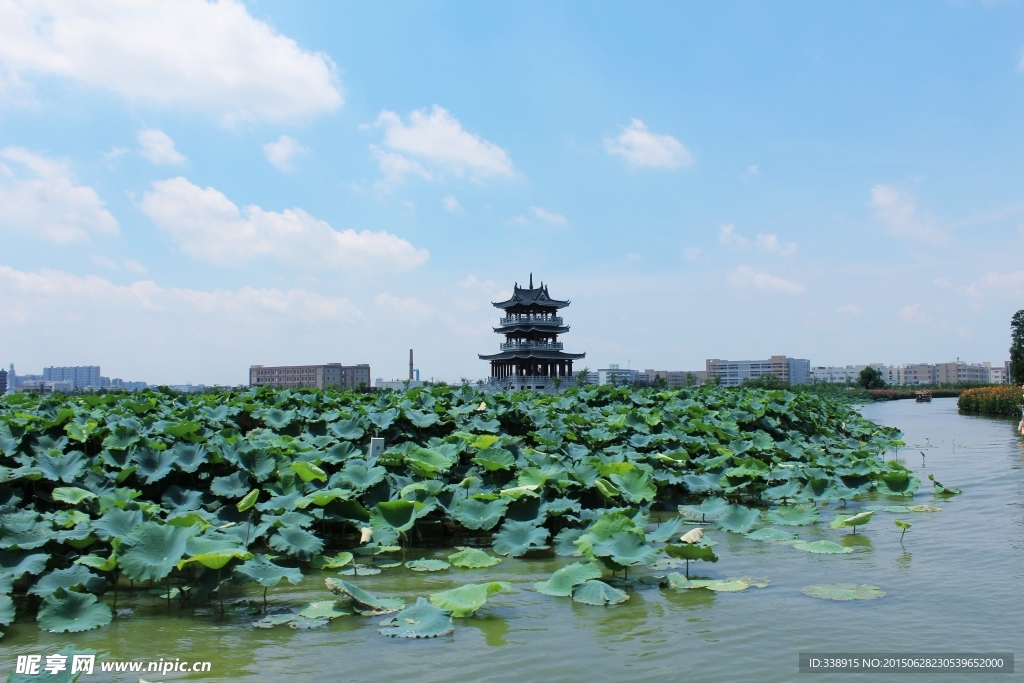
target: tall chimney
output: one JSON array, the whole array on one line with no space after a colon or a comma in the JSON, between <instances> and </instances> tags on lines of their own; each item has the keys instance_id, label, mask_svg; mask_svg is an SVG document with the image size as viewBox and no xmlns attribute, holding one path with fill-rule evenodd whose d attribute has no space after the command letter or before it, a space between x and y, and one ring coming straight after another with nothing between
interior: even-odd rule
<instances>
[{"instance_id":1,"label":"tall chimney","mask_svg":"<svg viewBox=\"0 0 1024 683\"><path fill-rule=\"evenodd\" d=\"M414 380L414 373L413 366L414 368L413 353L413 349L410 349L409 356L409 380Z\"/></svg>"}]
</instances>

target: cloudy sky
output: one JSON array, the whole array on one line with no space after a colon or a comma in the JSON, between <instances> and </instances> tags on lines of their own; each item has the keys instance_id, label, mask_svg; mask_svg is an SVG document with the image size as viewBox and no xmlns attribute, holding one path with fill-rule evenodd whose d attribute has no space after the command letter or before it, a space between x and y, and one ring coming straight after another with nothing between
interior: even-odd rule
<instances>
[{"instance_id":1,"label":"cloudy sky","mask_svg":"<svg viewBox=\"0 0 1024 683\"><path fill-rule=\"evenodd\" d=\"M1024 12L1021 2L815 3L388 3L99 0L79 2L0 0L0 364L36 374L45 365L100 364L105 375L162 383L243 383L250 364L370 362L374 377L403 377L411 347L424 378L482 377L487 367L475 354L497 349L495 301L532 276L568 299L566 349L588 353L584 365L694 370L708 358L748 359L783 353L824 364L1006 360L1009 316L1024 305Z\"/></svg>"}]
</instances>

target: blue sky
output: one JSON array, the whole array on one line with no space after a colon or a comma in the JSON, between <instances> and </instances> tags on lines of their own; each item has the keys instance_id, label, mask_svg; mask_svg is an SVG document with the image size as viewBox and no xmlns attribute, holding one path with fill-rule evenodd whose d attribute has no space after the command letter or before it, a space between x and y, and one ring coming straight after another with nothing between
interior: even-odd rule
<instances>
[{"instance_id":1,"label":"blue sky","mask_svg":"<svg viewBox=\"0 0 1024 683\"><path fill-rule=\"evenodd\" d=\"M0 2L0 361L34 373L45 365L101 364L105 375L163 383L243 383L250 363L369 362L375 377L402 377L411 346L423 376L453 380L487 373L475 354L495 351L497 310L489 306L532 274L568 299L566 349L588 353L584 365L696 370L710 357L742 359L784 354L824 364L1006 360L1009 317L1024 305L1024 8L1021 3L565 3L23 2Z\"/></svg>"}]
</instances>

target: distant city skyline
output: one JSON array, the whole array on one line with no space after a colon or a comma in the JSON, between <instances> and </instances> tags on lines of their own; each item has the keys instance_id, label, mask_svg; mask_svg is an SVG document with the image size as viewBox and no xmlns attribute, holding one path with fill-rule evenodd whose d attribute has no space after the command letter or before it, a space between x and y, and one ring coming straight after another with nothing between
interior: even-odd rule
<instances>
[{"instance_id":1,"label":"distant city skyline","mask_svg":"<svg viewBox=\"0 0 1024 683\"><path fill-rule=\"evenodd\" d=\"M370 364L379 378L406 378L407 350L415 347L422 378L486 377L489 367L476 356L494 347L494 302L510 297L512 281L543 280L555 297L572 300L572 342L592 368L631 363L634 368L702 368L707 358L765 358L781 352L821 365L1006 360L1011 315L1024 306L1024 5L1017 3L706 4L669 2L625 3L427 4L138 1L131 13L97 0L50 3L11 0L0 9L0 361L30 367L95 364L152 383L246 384L249 365Z\"/></svg>"}]
</instances>

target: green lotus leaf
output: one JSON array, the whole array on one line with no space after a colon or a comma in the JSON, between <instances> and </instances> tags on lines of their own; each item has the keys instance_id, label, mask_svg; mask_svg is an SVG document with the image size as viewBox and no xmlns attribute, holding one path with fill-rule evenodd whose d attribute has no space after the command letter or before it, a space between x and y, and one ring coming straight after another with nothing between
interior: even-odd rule
<instances>
[{"instance_id":1,"label":"green lotus leaf","mask_svg":"<svg viewBox=\"0 0 1024 683\"><path fill-rule=\"evenodd\" d=\"M536 485L524 485L503 489L499 493L500 497L517 500L523 497L538 497L536 491L539 487Z\"/></svg>"},{"instance_id":2,"label":"green lotus leaf","mask_svg":"<svg viewBox=\"0 0 1024 683\"><path fill-rule=\"evenodd\" d=\"M817 554L844 554L853 552L851 548L847 548L830 541L823 540L811 542L798 541L793 544L793 548Z\"/></svg>"},{"instance_id":3,"label":"green lotus leaf","mask_svg":"<svg viewBox=\"0 0 1024 683\"><path fill-rule=\"evenodd\" d=\"M962 490L958 488L947 487L943 486L940 482L935 479L933 474L929 474L928 478L933 484L933 495L949 496L962 494Z\"/></svg>"},{"instance_id":4,"label":"green lotus leaf","mask_svg":"<svg viewBox=\"0 0 1024 683\"><path fill-rule=\"evenodd\" d=\"M782 484L765 489L762 494L764 498L772 500L792 499L797 497L802 492L802 487L798 480L791 479Z\"/></svg>"},{"instance_id":5,"label":"green lotus leaf","mask_svg":"<svg viewBox=\"0 0 1024 683\"><path fill-rule=\"evenodd\" d=\"M599 579L602 575L602 571L599 566L590 562L567 565L556 570L548 580L534 583L533 586L536 591L548 595L562 597L571 597L574 587L591 579Z\"/></svg>"},{"instance_id":6,"label":"green lotus leaf","mask_svg":"<svg viewBox=\"0 0 1024 683\"><path fill-rule=\"evenodd\" d=\"M866 505L861 508L862 510L869 511L882 511L896 513L902 513L910 511L907 506L897 505Z\"/></svg>"},{"instance_id":7,"label":"green lotus leaf","mask_svg":"<svg viewBox=\"0 0 1024 683\"><path fill-rule=\"evenodd\" d=\"M185 565L196 563L211 569L221 569L234 559L248 560L252 558L253 554L240 547L236 548L216 550L197 554L181 561L176 565L180 571Z\"/></svg>"},{"instance_id":8,"label":"green lotus leaf","mask_svg":"<svg viewBox=\"0 0 1024 683\"><path fill-rule=\"evenodd\" d=\"M393 408L380 412L366 412L366 418L381 431L387 430L398 416L399 412L398 408Z\"/></svg>"},{"instance_id":9,"label":"green lotus leaf","mask_svg":"<svg viewBox=\"0 0 1024 683\"><path fill-rule=\"evenodd\" d=\"M937 512L941 511L941 508L936 507L926 504L916 505L907 506L907 510L911 512Z\"/></svg>"},{"instance_id":10,"label":"green lotus leaf","mask_svg":"<svg viewBox=\"0 0 1024 683\"><path fill-rule=\"evenodd\" d=\"M291 623L298 615L288 612L287 613L267 615L261 619L251 623L254 628L262 628L267 629L282 625Z\"/></svg>"},{"instance_id":11,"label":"green lotus leaf","mask_svg":"<svg viewBox=\"0 0 1024 683\"><path fill-rule=\"evenodd\" d=\"M345 610L337 601L332 600L322 601L313 602L298 612L299 616L311 619L332 619L344 616L351 616L352 612Z\"/></svg>"},{"instance_id":12,"label":"green lotus leaf","mask_svg":"<svg viewBox=\"0 0 1024 683\"><path fill-rule=\"evenodd\" d=\"M556 555L575 557L583 556L580 550L575 544L584 533L583 529L567 527L563 529L555 536L554 543L554 547Z\"/></svg>"},{"instance_id":13,"label":"green lotus leaf","mask_svg":"<svg viewBox=\"0 0 1024 683\"><path fill-rule=\"evenodd\" d=\"M9 574L15 581L26 573L36 575L43 571L50 556L46 553L35 553L23 550L0 550L0 574Z\"/></svg>"},{"instance_id":14,"label":"green lotus leaf","mask_svg":"<svg viewBox=\"0 0 1024 683\"><path fill-rule=\"evenodd\" d=\"M51 451L57 455L42 453L35 459L35 465L42 473L44 478L51 481L62 481L66 483L71 483L81 474L87 463L83 452L75 450L63 455L56 451Z\"/></svg>"},{"instance_id":15,"label":"green lotus leaf","mask_svg":"<svg viewBox=\"0 0 1024 683\"><path fill-rule=\"evenodd\" d=\"M896 519L894 522L896 526L904 530L909 529L913 526L911 523Z\"/></svg>"},{"instance_id":16,"label":"green lotus leaf","mask_svg":"<svg viewBox=\"0 0 1024 683\"><path fill-rule=\"evenodd\" d=\"M10 524L0 526L0 548L12 548L27 550L38 548L44 545L49 541L56 538L58 534L51 526L49 522L33 520L29 522Z\"/></svg>"},{"instance_id":17,"label":"green lotus leaf","mask_svg":"<svg viewBox=\"0 0 1024 683\"><path fill-rule=\"evenodd\" d=\"M59 588L45 597L37 615L37 621L41 629L56 633L63 632L79 632L94 629L109 624L112 619L112 613L110 607L100 601L93 594L70 592Z\"/></svg>"},{"instance_id":18,"label":"green lotus leaf","mask_svg":"<svg viewBox=\"0 0 1024 683\"><path fill-rule=\"evenodd\" d=\"M912 476L909 471L901 469L881 474L878 489L882 494L911 495L916 491L920 484L920 480Z\"/></svg>"},{"instance_id":19,"label":"green lotus leaf","mask_svg":"<svg viewBox=\"0 0 1024 683\"><path fill-rule=\"evenodd\" d=\"M702 501L700 505L696 506L679 506L679 513L689 518L699 518L703 520L713 519L725 513L729 507L729 502L723 498L717 497L708 497Z\"/></svg>"},{"instance_id":20,"label":"green lotus leaf","mask_svg":"<svg viewBox=\"0 0 1024 683\"><path fill-rule=\"evenodd\" d=\"M830 524L830 528L839 528L863 526L869 522L875 513L873 510L852 515L847 515L837 514Z\"/></svg>"},{"instance_id":21,"label":"green lotus leaf","mask_svg":"<svg viewBox=\"0 0 1024 683\"><path fill-rule=\"evenodd\" d=\"M102 441L103 448L117 450L125 450L139 441L141 437L135 429L124 425L119 425Z\"/></svg>"},{"instance_id":22,"label":"green lotus leaf","mask_svg":"<svg viewBox=\"0 0 1024 683\"><path fill-rule=\"evenodd\" d=\"M683 525L683 520L679 517L674 517L661 524L653 531L646 534L646 540L652 542L667 542L676 534Z\"/></svg>"},{"instance_id":23,"label":"green lotus leaf","mask_svg":"<svg viewBox=\"0 0 1024 683\"><path fill-rule=\"evenodd\" d=\"M609 481L603 478L598 478L593 486L600 494L606 498L614 498L620 495L619 490Z\"/></svg>"},{"instance_id":24,"label":"green lotus leaf","mask_svg":"<svg viewBox=\"0 0 1024 683\"><path fill-rule=\"evenodd\" d=\"M190 421L182 421L182 422L171 424L166 424L163 428L163 432L176 438L181 439L187 438L202 429L202 424Z\"/></svg>"},{"instance_id":25,"label":"green lotus leaf","mask_svg":"<svg viewBox=\"0 0 1024 683\"><path fill-rule=\"evenodd\" d=\"M548 530L543 527L535 525L533 521L519 521L505 520L498 533L493 534L493 548L496 553L513 557L524 555L527 551L548 548L544 543L549 535Z\"/></svg>"},{"instance_id":26,"label":"green lotus leaf","mask_svg":"<svg viewBox=\"0 0 1024 683\"><path fill-rule=\"evenodd\" d=\"M329 557L321 555L314 557L310 562L310 566L316 569L339 569L351 563L354 559L353 553L342 551L333 557Z\"/></svg>"},{"instance_id":27,"label":"green lotus leaf","mask_svg":"<svg viewBox=\"0 0 1024 683\"><path fill-rule=\"evenodd\" d=\"M81 556L75 560L75 564L78 564L105 572L113 571L117 565L117 559L116 554L112 553L110 557L104 558L93 554Z\"/></svg>"},{"instance_id":28,"label":"green lotus leaf","mask_svg":"<svg viewBox=\"0 0 1024 683\"><path fill-rule=\"evenodd\" d=\"M628 600L629 596L624 592L598 580L588 580L577 587L573 593L572 598L574 602L590 605L601 606L612 604L618 604Z\"/></svg>"},{"instance_id":29,"label":"green lotus leaf","mask_svg":"<svg viewBox=\"0 0 1024 683\"><path fill-rule=\"evenodd\" d=\"M52 496L54 500L66 503L72 505L76 505L91 498L97 498L96 494L84 489L76 487L58 487L53 489Z\"/></svg>"},{"instance_id":30,"label":"green lotus leaf","mask_svg":"<svg viewBox=\"0 0 1024 683\"><path fill-rule=\"evenodd\" d=\"M500 499L488 502L470 498L465 498L458 501L451 509L451 516L467 529L476 530L489 530L496 526L507 511L509 501Z\"/></svg>"},{"instance_id":31,"label":"green lotus leaf","mask_svg":"<svg viewBox=\"0 0 1024 683\"><path fill-rule=\"evenodd\" d=\"M183 489L175 484L167 489L161 498L162 505L167 509L171 510L171 515L174 516L198 509L202 503L202 492L195 490Z\"/></svg>"},{"instance_id":32,"label":"green lotus leaf","mask_svg":"<svg viewBox=\"0 0 1024 683\"><path fill-rule=\"evenodd\" d=\"M736 504L729 506L725 512L719 516L715 523L718 528L734 533L746 534L751 528L761 520L761 513L757 510Z\"/></svg>"},{"instance_id":33,"label":"green lotus leaf","mask_svg":"<svg viewBox=\"0 0 1024 683\"><path fill-rule=\"evenodd\" d=\"M254 477L259 482L266 480L276 469L277 465L275 460L269 453L262 449L253 449L238 454L238 465ZM244 486L246 490L234 497L240 497L248 490L248 486Z\"/></svg>"},{"instance_id":34,"label":"green lotus leaf","mask_svg":"<svg viewBox=\"0 0 1024 683\"><path fill-rule=\"evenodd\" d=\"M755 458L745 458L735 459L734 457L735 466L725 470L724 475L733 478L760 478L764 477L769 473L770 469L765 463Z\"/></svg>"},{"instance_id":35,"label":"green lotus leaf","mask_svg":"<svg viewBox=\"0 0 1024 683\"><path fill-rule=\"evenodd\" d=\"M364 431L357 419L344 419L331 424L330 429L338 438L349 440L358 440L364 435Z\"/></svg>"},{"instance_id":36,"label":"green lotus leaf","mask_svg":"<svg viewBox=\"0 0 1024 683\"><path fill-rule=\"evenodd\" d=\"M152 448L141 448L132 455L132 461L136 467L135 475L143 478L143 482L147 485L160 481L170 473L177 454L169 450L159 451Z\"/></svg>"},{"instance_id":37,"label":"green lotus leaf","mask_svg":"<svg viewBox=\"0 0 1024 683\"><path fill-rule=\"evenodd\" d=\"M308 561L323 550L324 544L322 540L312 533L297 525L286 525L279 528L276 534L270 537L268 543L273 549L298 558L298 559Z\"/></svg>"},{"instance_id":38,"label":"green lotus leaf","mask_svg":"<svg viewBox=\"0 0 1024 683\"><path fill-rule=\"evenodd\" d=\"M768 579L749 577L745 577L721 579L689 579L677 573L667 575L668 586L676 590L701 588L718 592L737 592L745 590L752 586L762 588L766 587L771 583Z\"/></svg>"},{"instance_id":39,"label":"green lotus leaf","mask_svg":"<svg viewBox=\"0 0 1024 683\"><path fill-rule=\"evenodd\" d=\"M420 597L415 604L401 611L394 617L381 623L385 627L378 630L381 635L392 637L413 638L430 638L448 634L454 631L452 619L449 614Z\"/></svg>"},{"instance_id":40,"label":"green lotus leaf","mask_svg":"<svg viewBox=\"0 0 1024 683\"><path fill-rule=\"evenodd\" d=\"M511 590L511 584L506 582L492 582L481 584L466 584L456 588L429 595L430 602L435 606L443 610L450 612L452 617L461 618L470 616L482 607L486 602L489 596L499 592Z\"/></svg>"},{"instance_id":41,"label":"green lotus leaf","mask_svg":"<svg viewBox=\"0 0 1024 683\"><path fill-rule=\"evenodd\" d=\"M676 559L708 561L713 563L718 561L718 557L714 553L712 547L698 544L670 544L665 546L664 550L667 555Z\"/></svg>"},{"instance_id":42,"label":"green lotus leaf","mask_svg":"<svg viewBox=\"0 0 1024 683\"><path fill-rule=\"evenodd\" d=\"M125 576L135 581L159 581L166 577L181 559L184 554L187 541L199 531L198 527L183 528L159 524L155 522L144 522L136 527L124 538L118 560L119 564Z\"/></svg>"},{"instance_id":43,"label":"green lotus leaf","mask_svg":"<svg viewBox=\"0 0 1024 683\"><path fill-rule=\"evenodd\" d=\"M69 568L54 570L41 576L28 592L32 594L44 597L59 588L68 590L80 586L84 587L86 591L93 593L102 592L106 586L106 580L90 571L87 567L77 564Z\"/></svg>"},{"instance_id":44,"label":"green lotus leaf","mask_svg":"<svg viewBox=\"0 0 1024 683\"><path fill-rule=\"evenodd\" d=\"M328 478L327 473L323 471L319 466L309 462L297 461L290 464L289 468L298 474L302 481L307 483L314 480L326 482Z\"/></svg>"},{"instance_id":45,"label":"green lotus leaf","mask_svg":"<svg viewBox=\"0 0 1024 683\"><path fill-rule=\"evenodd\" d=\"M643 538L639 535L630 531L622 531L614 534L608 539L594 543L591 552L599 558L608 558L617 565L624 567L651 564L656 558L659 552L652 547L645 544Z\"/></svg>"},{"instance_id":46,"label":"green lotus leaf","mask_svg":"<svg viewBox=\"0 0 1024 683\"><path fill-rule=\"evenodd\" d=\"M260 554L256 554L253 558L234 568L234 574L241 577L245 580L251 580L265 587L272 587L277 585L282 579L286 579L290 584L298 584L302 579L302 573L299 569L283 567L275 564Z\"/></svg>"},{"instance_id":47,"label":"green lotus leaf","mask_svg":"<svg viewBox=\"0 0 1024 683\"><path fill-rule=\"evenodd\" d=\"M774 542L781 542L792 541L797 538L797 534L792 533L772 528L764 528L745 534L745 537L752 540Z\"/></svg>"},{"instance_id":48,"label":"green lotus leaf","mask_svg":"<svg viewBox=\"0 0 1024 683\"><path fill-rule=\"evenodd\" d=\"M259 496L259 489L253 489L236 504L236 509L240 512L245 512L255 505Z\"/></svg>"},{"instance_id":49,"label":"green lotus leaf","mask_svg":"<svg viewBox=\"0 0 1024 683\"><path fill-rule=\"evenodd\" d=\"M609 478L614 482L622 495L631 502L637 504L654 499L657 493L657 489L651 481L648 473L639 469L634 469L624 474L611 474Z\"/></svg>"},{"instance_id":50,"label":"green lotus leaf","mask_svg":"<svg viewBox=\"0 0 1024 683\"><path fill-rule=\"evenodd\" d=\"M297 420L297 414L293 411L285 411L274 408L263 411L258 416L266 425L274 429L278 430L287 428L291 423Z\"/></svg>"},{"instance_id":51,"label":"green lotus leaf","mask_svg":"<svg viewBox=\"0 0 1024 683\"><path fill-rule=\"evenodd\" d=\"M441 472L445 472L453 466L455 460L447 458L441 451L416 446L408 450L404 455L404 461L419 477L430 478Z\"/></svg>"},{"instance_id":52,"label":"green lotus leaf","mask_svg":"<svg viewBox=\"0 0 1024 683\"><path fill-rule=\"evenodd\" d=\"M344 580L327 578L325 584L329 591L337 595L348 598L357 610L366 616L378 616L393 613L403 609L405 601L400 599L388 598L380 598Z\"/></svg>"},{"instance_id":53,"label":"green lotus leaf","mask_svg":"<svg viewBox=\"0 0 1024 683\"><path fill-rule=\"evenodd\" d=\"M532 486L536 489L542 487L546 482L548 477L546 472L540 468L534 467L527 467L520 470L516 482L520 486Z\"/></svg>"},{"instance_id":54,"label":"green lotus leaf","mask_svg":"<svg viewBox=\"0 0 1024 683\"><path fill-rule=\"evenodd\" d=\"M387 471L384 467L378 466L371 467L368 463L362 460L349 460L337 476L340 480L348 484L357 491L363 491L380 482L385 478Z\"/></svg>"},{"instance_id":55,"label":"green lotus leaf","mask_svg":"<svg viewBox=\"0 0 1024 683\"><path fill-rule=\"evenodd\" d=\"M498 564L502 561L501 558L492 556L481 550L473 548L466 548L448 556L448 560L453 566L473 569L490 567Z\"/></svg>"},{"instance_id":56,"label":"green lotus leaf","mask_svg":"<svg viewBox=\"0 0 1024 683\"><path fill-rule=\"evenodd\" d=\"M719 482L722 475L705 472L699 475L684 475L682 479L688 490L695 493L716 492L722 490Z\"/></svg>"},{"instance_id":57,"label":"green lotus leaf","mask_svg":"<svg viewBox=\"0 0 1024 683\"><path fill-rule=\"evenodd\" d=\"M818 521L819 517L819 513L818 508L811 506L802 506L788 505L767 511L766 518L770 524L788 526L796 526L811 525Z\"/></svg>"},{"instance_id":58,"label":"green lotus leaf","mask_svg":"<svg viewBox=\"0 0 1024 683\"><path fill-rule=\"evenodd\" d=\"M123 510L135 499L142 495L141 491L126 487L117 487L111 492L100 495L100 515L104 514L108 509L118 508Z\"/></svg>"},{"instance_id":59,"label":"green lotus leaf","mask_svg":"<svg viewBox=\"0 0 1024 683\"><path fill-rule=\"evenodd\" d=\"M500 440L498 436L487 434L479 435L474 441L469 444L469 447L482 451L489 449Z\"/></svg>"},{"instance_id":60,"label":"green lotus leaf","mask_svg":"<svg viewBox=\"0 0 1024 683\"><path fill-rule=\"evenodd\" d=\"M11 593L13 589L14 577L6 573L0 573L0 595L5 595Z\"/></svg>"},{"instance_id":61,"label":"green lotus leaf","mask_svg":"<svg viewBox=\"0 0 1024 683\"><path fill-rule=\"evenodd\" d=\"M77 422L70 422L64 426L64 429L70 439L83 443L86 442L93 432L98 427L98 423L94 420L87 420L84 424Z\"/></svg>"},{"instance_id":62,"label":"green lotus leaf","mask_svg":"<svg viewBox=\"0 0 1024 683\"><path fill-rule=\"evenodd\" d=\"M337 572L339 575L348 576L367 576L380 574L383 569L363 564L353 564L350 568Z\"/></svg>"},{"instance_id":63,"label":"green lotus leaf","mask_svg":"<svg viewBox=\"0 0 1024 683\"><path fill-rule=\"evenodd\" d=\"M297 614L293 619L288 622L288 627L294 630L305 630L324 627L330 624L330 620L325 618L310 619Z\"/></svg>"},{"instance_id":64,"label":"green lotus leaf","mask_svg":"<svg viewBox=\"0 0 1024 683\"><path fill-rule=\"evenodd\" d=\"M405 566L413 571L422 572L430 572L441 571L450 568L450 564L442 560L434 559L422 559L405 562Z\"/></svg>"},{"instance_id":65,"label":"green lotus leaf","mask_svg":"<svg viewBox=\"0 0 1024 683\"><path fill-rule=\"evenodd\" d=\"M501 427L500 422L496 419L492 419L488 420L478 415L473 417L470 421L472 428L477 431L490 432L495 433L499 432Z\"/></svg>"},{"instance_id":66,"label":"green lotus leaf","mask_svg":"<svg viewBox=\"0 0 1024 683\"><path fill-rule=\"evenodd\" d=\"M192 473L197 471L199 467L208 462L208 455L204 444L195 443L179 442L169 452L174 453L175 463L179 469L187 473Z\"/></svg>"},{"instance_id":67,"label":"green lotus leaf","mask_svg":"<svg viewBox=\"0 0 1024 683\"><path fill-rule=\"evenodd\" d=\"M0 625L8 625L14 621L16 615L13 601L9 595L4 594L0 596Z\"/></svg>"},{"instance_id":68,"label":"green lotus leaf","mask_svg":"<svg viewBox=\"0 0 1024 683\"><path fill-rule=\"evenodd\" d=\"M440 420L440 416L432 412L422 412L410 408L405 410L405 415L413 425L419 428L426 428L435 424Z\"/></svg>"},{"instance_id":69,"label":"green lotus leaf","mask_svg":"<svg viewBox=\"0 0 1024 683\"><path fill-rule=\"evenodd\" d=\"M222 477L216 477L212 479L210 487L210 492L217 496L227 498L242 498L250 489L249 477L245 472L237 471L230 475Z\"/></svg>"},{"instance_id":70,"label":"green lotus leaf","mask_svg":"<svg viewBox=\"0 0 1024 683\"><path fill-rule=\"evenodd\" d=\"M370 515L370 524L373 529L391 529L396 532L403 533L409 530L414 526L416 518L416 503L404 500L377 503L372 509Z\"/></svg>"},{"instance_id":71,"label":"green lotus leaf","mask_svg":"<svg viewBox=\"0 0 1024 683\"><path fill-rule=\"evenodd\" d=\"M349 500L353 494L351 490L338 488L332 488L330 489L322 489L296 499L295 506L300 509L305 509L312 505L319 507L324 507L336 500Z\"/></svg>"},{"instance_id":72,"label":"green lotus leaf","mask_svg":"<svg viewBox=\"0 0 1024 683\"><path fill-rule=\"evenodd\" d=\"M800 591L809 596L822 599L846 601L853 600L870 600L883 597L888 593L878 587L865 584L860 585L849 583L836 583L805 586Z\"/></svg>"}]
</instances>

